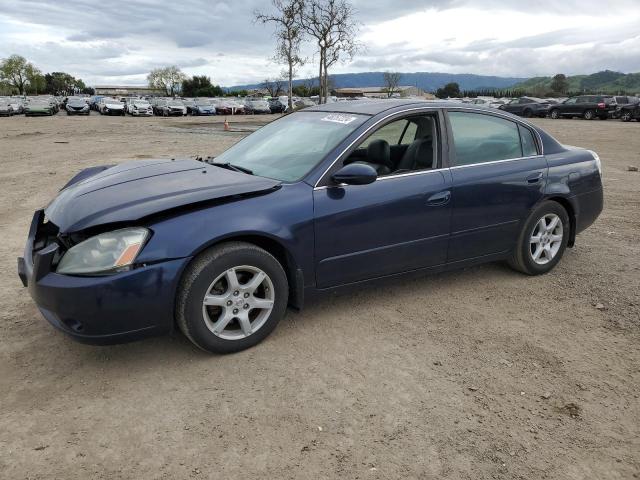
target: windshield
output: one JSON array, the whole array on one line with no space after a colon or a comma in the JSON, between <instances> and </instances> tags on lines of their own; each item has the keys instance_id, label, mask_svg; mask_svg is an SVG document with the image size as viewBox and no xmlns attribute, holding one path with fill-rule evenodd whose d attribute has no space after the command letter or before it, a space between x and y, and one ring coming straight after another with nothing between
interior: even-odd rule
<instances>
[{"instance_id":1,"label":"windshield","mask_svg":"<svg viewBox=\"0 0 640 480\"><path fill-rule=\"evenodd\" d=\"M185 105L182 102L178 101L170 101L169 104L169 106L176 107L182 107Z\"/></svg>"},{"instance_id":2,"label":"windshield","mask_svg":"<svg viewBox=\"0 0 640 480\"><path fill-rule=\"evenodd\" d=\"M81 98L69 98L67 103L73 105L84 105L87 103Z\"/></svg>"},{"instance_id":3,"label":"windshield","mask_svg":"<svg viewBox=\"0 0 640 480\"><path fill-rule=\"evenodd\" d=\"M230 163L250 170L256 175L284 181L295 181L301 179L327 155L335 147L368 118L362 115L319 112L301 112L290 115L266 125L232 147L215 159L215 163Z\"/></svg>"}]
</instances>

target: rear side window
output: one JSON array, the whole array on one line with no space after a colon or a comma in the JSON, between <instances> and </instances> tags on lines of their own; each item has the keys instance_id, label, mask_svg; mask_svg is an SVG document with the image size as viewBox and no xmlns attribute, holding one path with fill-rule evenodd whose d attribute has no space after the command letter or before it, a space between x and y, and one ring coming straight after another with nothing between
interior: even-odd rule
<instances>
[{"instance_id":1,"label":"rear side window","mask_svg":"<svg viewBox=\"0 0 640 480\"><path fill-rule=\"evenodd\" d=\"M517 123L494 116L476 113L458 112L449 112L449 117L452 129L456 158L456 166L468 165L493 161L519 158L523 156L520 134Z\"/></svg>"},{"instance_id":2,"label":"rear side window","mask_svg":"<svg viewBox=\"0 0 640 480\"><path fill-rule=\"evenodd\" d=\"M538 155L537 147L534 139L533 134L528 128L518 125L518 128L520 132L520 136L522 148L522 156L525 157Z\"/></svg>"}]
</instances>

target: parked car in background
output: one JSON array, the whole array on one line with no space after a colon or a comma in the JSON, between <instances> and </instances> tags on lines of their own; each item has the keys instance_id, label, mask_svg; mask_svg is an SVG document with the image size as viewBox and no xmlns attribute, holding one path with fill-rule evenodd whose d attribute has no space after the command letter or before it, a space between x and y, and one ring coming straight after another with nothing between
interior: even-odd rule
<instances>
[{"instance_id":1,"label":"parked car in background","mask_svg":"<svg viewBox=\"0 0 640 480\"><path fill-rule=\"evenodd\" d=\"M635 103L638 101L638 97L632 96L613 96L616 105L625 105L631 103Z\"/></svg>"},{"instance_id":2,"label":"parked car in background","mask_svg":"<svg viewBox=\"0 0 640 480\"><path fill-rule=\"evenodd\" d=\"M314 101L309 98L300 98L295 101L294 105L294 109L296 110L300 110L306 108L311 107L316 105Z\"/></svg>"},{"instance_id":3,"label":"parked car in background","mask_svg":"<svg viewBox=\"0 0 640 480\"><path fill-rule=\"evenodd\" d=\"M177 326L198 348L226 354L252 347L267 337L276 327L289 305L299 308L316 296L401 275L422 275L493 261L507 261L514 269L530 276L551 272L579 234L597 220L604 203L599 155L587 149L564 146L537 126L501 111L443 102L387 101L324 104L282 117L256 131L213 160L146 160L89 168L75 175L44 210L34 212L23 256L18 259L18 275L46 319L58 329L84 343L118 343L171 332Z\"/></svg>"},{"instance_id":4,"label":"parked car in background","mask_svg":"<svg viewBox=\"0 0 640 480\"><path fill-rule=\"evenodd\" d=\"M574 117L581 117L587 120L591 120L597 117L605 121L615 111L616 105L614 97L610 95L581 95L583 96L572 97L559 104L551 106L549 112L549 116L554 119L565 117L571 118Z\"/></svg>"},{"instance_id":5,"label":"parked car in background","mask_svg":"<svg viewBox=\"0 0 640 480\"><path fill-rule=\"evenodd\" d=\"M162 116L183 116L187 115L187 108L181 100L175 99L170 99L159 102L155 107L156 114Z\"/></svg>"},{"instance_id":6,"label":"parked car in background","mask_svg":"<svg viewBox=\"0 0 640 480\"><path fill-rule=\"evenodd\" d=\"M224 102L230 109L232 115L240 115L246 113L245 102L240 99L225 99Z\"/></svg>"},{"instance_id":7,"label":"parked car in background","mask_svg":"<svg viewBox=\"0 0 640 480\"><path fill-rule=\"evenodd\" d=\"M133 116L153 116L154 112L152 106L148 101L141 99L132 99L128 104L127 109L127 113Z\"/></svg>"},{"instance_id":8,"label":"parked car in background","mask_svg":"<svg viewBox=\"0 0 640 480\"><path fill-rule=\"evenodd\" d=\"M14 114L23 114L24 112L24 100L19 98L13 97L5 99L13 109L14 110Z\"/></svg>"},{"instance_id":9,"label":"parked car in background","mask_svg":"<svg viewBox=\"0 0 640 480\"><path fill-rule=\"evenodd\" d=\"M46 115L50 116L54 114L55 110L51 103L50 99L40 98L33 98L35 99L30 99L25 107L25 116L41 116Z\"/></svg>"},{"instance_id":10,"label":"parked car in background","mask_svg":"<svg viewBox=\"0 0 640 480\"><path fill-rule=\"evenodd\" d=\"M10 104L8 100L0 98L0 116L12 116L16 113L14 110L13 106Z\"/></svg>"},{"instance_id":11,"label":"parked car in background","mask_svg":"<svg viewBox=\"0 0 640 480\"><path fill-rule=\"evenodd\" d=\"M204 99L198 99L193 101L190 112L192 116L193 115L199 116L202 115L216 115L216 108L212 100Z\"/></svg>"},{"instance_id":12,"label":"parked car in background","mask_svg":"<svg viewBox=\"0 0 640 480\"><path fill-rule=\"evenodd\" d=\"M125 114L124 104L120 101L116 99L109 97L102 97L98 102L98 111L103 115L119 115L124 116Z\"/></svg>"},{"instance_id":13,"label":"parked car in background","mask_svg":"<svg viewBox=\"0 0 640 480\"><path fill-rule=\"evenodd\" d=\"M86 101L84 97L68 97L65 105L65 109L68 115L90 115L90 110L89 106Z\"/></svg>"},{"instance_id":14,"label":"parked car in background","mask_svg":"<svg viewBox=\"0 0 640 480\"><path fill-rule=\"evenodd\" d=\"M187 109L187 113L188 115L192 115L193 113L192 111L195 105L196 101L196 99L184 99L183 97L182 101L185 106Z\"/></svg>"},{"instance_id":15,"label":"parked car in background","mask_svg":"<svg viewBox=\"0 0 640 480\"><path fill-rule=\"evenodd\" d=\"M499 109L527 118L534 117L539 117L543 118L547 116L550 107L550 103L543 99L532 97L521 97L514 99L510 102L499 107Z\"/></svg>"},{"instance_id":16,"label":"parked car in background","mask_svg":"<svg viewBox=\"0 0 640 480\"><path fill-rule=\"evenodd\" d=\"M247 99L244 104L245 108L245 113L250 114L270 114L271 110L269 104L266 100L260 99Z\"/></svg>"},{"instance_id":17,"label":"parked car in background","mask_svg":"<svg viewBox=\"0 0 640 480\"><path fill-rule=\"evenodd\" d=\"M281 99L277 98L273 98L268 101L270 112L271 113L282 113L286 112L288 108L288 104L287 103L283 103Z\"/></svg>"},{"instance_id":18,"label":"parked car in background","mask_svg":"<svg viewBox=\"0 0 640 480\"><path fill-rule=\"evenodd\" d=\"M616 116L626 123L632 120L640 120L640 99L637 97L635 97L635 101L622 105L616 106Z\"/></svg>"}]
</instances>

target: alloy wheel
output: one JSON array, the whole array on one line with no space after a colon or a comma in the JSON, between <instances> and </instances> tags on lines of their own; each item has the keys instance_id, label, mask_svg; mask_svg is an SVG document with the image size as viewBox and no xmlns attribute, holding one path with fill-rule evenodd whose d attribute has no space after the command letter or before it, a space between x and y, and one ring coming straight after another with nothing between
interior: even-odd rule
<instances>
[{"instance_id":1,"label":"alloy wheel","mask_svg":"<svg viewBox=\"0 0 640 480\"><path fill-rule=\"evenodd\" d=\"M254 333L264 325L272 311L274 306L275 294L273 283L268 275L259 268L245 265L231 268L222 273L211 283L203 300L202 312L206 326L215 335L226 340L238 340L243 339Z\"/></svg>"},{"instance_id":2,"label":"alloy wheel","mask_svg":"<svg viewBox=\"0 0 640 480\"><path fill-rule=\"evenodd\" d=\"M530 239L530 254L533 261L539 265L544 265L553 260L562 246L563 236L563 225L559 216L553 213L550 213L543 216L536 224L533 229Z\"/></svg>"}]
</instances>

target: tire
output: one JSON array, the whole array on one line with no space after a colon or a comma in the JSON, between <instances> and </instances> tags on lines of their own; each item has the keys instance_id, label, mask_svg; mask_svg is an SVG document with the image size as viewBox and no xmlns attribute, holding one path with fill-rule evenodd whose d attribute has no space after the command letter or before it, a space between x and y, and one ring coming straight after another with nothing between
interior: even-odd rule
<instances>
[{"instance_id":1,"label":"tire","mask_svg":"<svg viewBox=\"0 0 640 480\"><path fill-rule=\"evenodd\" d=\"M194 259L183 275L177 294L175 315L178 326L185 336L201 349L213 353L223 354L241 351L258 344L272 332L286 312L289 292L287 277L280 263L269 253L253 244L242 242L228 242L214 247L204 252ZM257 287L252 290L251 281L260 281ZM204 303L206 295L212 300L208 307ZM230 282L230 278L237 280L236 287ZM236 272L230 277L228 272ZM249 307L249 302L257 307ZM258 271L265 275L259 277Z\"/></svg>"},{"instance_id":2,"label":"tire","mask_svg":"<svg viewBox=\"0 0 640 480\"><path fill-rule=\"evenodd\" d=\"M620 118L622 122L630 122L632 118L631 113L627 112L626 112L622 114Z\"/></svg>"},{"instance_id":3,"label":"tire","mask_svg":"<svg viewBox=\"0 0 640 480\"><path fill-rule=\"evenodd\" d=\"M530 109L526 109L525 111L524 109L523 116L525 118L531 118L532 114L532 111Z\"/></svg>"},{"instance_id":4,"label":"tire","mask_svg":"<svg viewBox=\"0 0 640 480\"><path fill-rule=\"evenodd\" d=\"M570 233L570 223L568 214L564 207L555 201L545 201L532 212L521 230L516 246L508 263L514 269L528 275L540 275L551 271L561 259L567 246ZM542 220L551 228L554 218L558 219L554 228L545 235L540 235L541 225ZM538 252L539 247L542 251L536 261L533 256ZM541 241L535 244L532 240L537 236Z\"/></svg>"},{"instance_id":5,"label":"tire","mask_svg":"<svg viewBox=\"0 0 640 480\"><path fill-rule=\"evenodd\" d=\"M593 120L595 116L595 112L594 111L589 109L590 110L586 110L583 114L583 118L586 120Z\"/></svg>"},{"instance_id":6,"label":"tire","mask_svg":"<svg viewBox=\"0 0 640 480\"><path fill-rule=\"evenodd\" d=\"M559 119L560 117L560 113L558 109L552 109L550 113L550 118L555 119Z\"/></svg>"}]
</instances>

